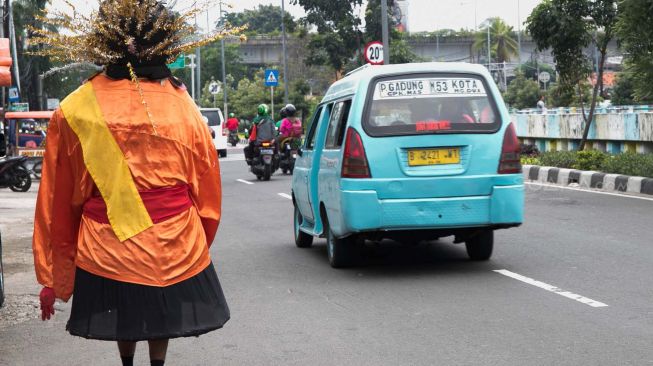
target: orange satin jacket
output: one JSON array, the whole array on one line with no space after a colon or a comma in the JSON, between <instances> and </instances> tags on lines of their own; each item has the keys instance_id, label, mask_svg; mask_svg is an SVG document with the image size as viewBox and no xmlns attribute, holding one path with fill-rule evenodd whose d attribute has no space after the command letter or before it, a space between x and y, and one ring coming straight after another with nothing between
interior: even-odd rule
<instances>
[{"instance_id":1,"label":"orange satin jacket","mask_svg":"<svg viewBox=\"0 0 653 366\"><path fill-rule=\"evenodd\" d=\"M158 134L155 134L136 86L130 80L112 80L102 74L90 79L102 113L112 134L125 157L138 191L188 184L193 207L122 242L118 240L110 225L92 220L82 215L82 207L89 198L97 194L97 189L84 163L79 139L68 124L60 109L55 112L49 124L41 179L36 208L33 241L35 267L38 281L44 286L53 288L58 298L67 301L73 293L75 267L109 279L151 286L168 286L192 277L206 268L210 264L209 247L215 237L221 214L221 191L220 172L216 152L211 137L195 104L185 90L174 88L168 80L140 82Z\"/></svg>"}]
</instances>

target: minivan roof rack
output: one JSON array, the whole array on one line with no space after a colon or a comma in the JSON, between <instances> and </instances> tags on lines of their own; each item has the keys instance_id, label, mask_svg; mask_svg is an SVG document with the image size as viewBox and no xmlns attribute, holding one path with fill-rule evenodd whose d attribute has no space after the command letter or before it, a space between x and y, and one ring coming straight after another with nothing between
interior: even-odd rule
<instances>
[{"instance_id":1,"label":"minivan roof rack","mask_svg":"<svg viewBox=\"0 0 653 366\"><path fill-rule=\"evenodd\" d=\"M364 64L364 65L357 68L345 74L345 76L349 76L350 75L368 68L372 66L371 64Z\"/></svg>"}]
</instances>

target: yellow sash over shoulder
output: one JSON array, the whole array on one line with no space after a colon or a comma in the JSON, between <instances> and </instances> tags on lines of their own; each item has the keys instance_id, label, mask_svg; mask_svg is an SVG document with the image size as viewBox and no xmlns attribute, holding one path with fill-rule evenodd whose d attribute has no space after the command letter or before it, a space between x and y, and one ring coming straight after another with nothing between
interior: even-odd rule
<instances>
[{"instance_id":1,"label":"yellow sash over shoulder","mask_svg":"<svg viewBox=\"0 0 653 366\"><path fill-rule=\"evenodd\" d=\"M138 234L151 227L153 223L142 201L123 153L111 133L103 116L96 98L92 83L88 81L62 101L60 107L68 123L80 141L85 165L95 183L107 206L107 216L114 232L120 241L124 241Z\"/></svg>"}]
</instances>

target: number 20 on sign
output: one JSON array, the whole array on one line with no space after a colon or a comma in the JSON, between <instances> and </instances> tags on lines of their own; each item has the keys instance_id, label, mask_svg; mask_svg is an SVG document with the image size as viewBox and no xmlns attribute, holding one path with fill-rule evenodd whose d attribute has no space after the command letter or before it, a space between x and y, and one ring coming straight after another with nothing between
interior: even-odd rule
<instances>
[{"instance_id":1,"label":"number 20 on sign","mask_svg":"<svg viewBox=\"0 0 653 366\"><path fill-rule=\"evenodd\" d=\"M384 62L383 46L381 42L375 41L376 42L371 42L366 45L365 50L365 58L368 63L374 65L382 65Z\"/></svg>"}]
</instances>

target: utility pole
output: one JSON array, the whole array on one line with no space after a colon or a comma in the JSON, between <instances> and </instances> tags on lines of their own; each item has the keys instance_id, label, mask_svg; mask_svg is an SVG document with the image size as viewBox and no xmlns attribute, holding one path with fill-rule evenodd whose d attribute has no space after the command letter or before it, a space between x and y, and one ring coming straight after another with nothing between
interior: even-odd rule
<instances>
[{"instance_id":1,"label":"utility pole","mask_svg":"<svg viewBox=\"0 0 653 366\"><path fill-rule=\"evenodd\" d=\"M10 44L13 62L12 69L14 74L13 77L15 81L14 82L20 93L21 91L19 66L17 56L16 39L14 22L13 17L13 11L12 4L11 0L8 0L7 3L7 8L6 8L8 20L8 36L10 39Z\"/></svg>"},{"instance_id":2,"label":"utility pole","mask_svg":"<svg viewBox=\"0 0 653 366\"><path fill-rule=\"evenodd\" d=\"M284 73L283 77L284 83L284 103L287 104L289 103L289 79L288 75L287 52L287 47L286 43L287 41L286 37L285 16L285 0L281 0L281 18L282 40L282 52Z\"/></svg>"},{"instance_id":3,"label":"utility pole","mask_svg":"<svg viewBox=\"0 0 653 366\"><path fill-rule=\"evenodd\" d=\"M225 43L224 36L221 40L221 53L222 75L222 80L223 102L223 114L225 117L228 116L228 99L227 95L228 91L228 87L226 81L226 77L225 54ZM224 16L222 9L223 1L221 0L219 2L219 15L220 13L219 23L222 27L224 24L223 16Z\"/></svg>"},{"instance_id":4,"label":"utility pole","mask_svg":"<svg viewBox=\"0 0 653 366\"><path fill-rule=\"evenodd\" d=\"M517 34L518 40L518 65L521 64L521 28L520 9L520 0L517 0L517 6L518 26Z\"/></svg>"},{"instance_id":5,"label":"utility pole","mask_svg":"<svg viewBox=\"0 0 653 366\"><path fill-rule=\"evenodd\" d=\"M199 46L195 50L195 54L197 71L196 74L197 80L195 85L196 85L197 90L195 95L197 96L198 100L201 99L201 89L202 91L201 82L201 51ZM195 14L195 24L196 30L198 25L197 18L197 14Z\"/></svg>"},{"instance_id":6,"label":"utility pole","mask_svg":"<svg viewBox=\"0 0 653 366\"><path fill-rule=\"evenodd\" d=\"M0 2L0 38L4 38L4 27L5 23L4 16L4 9L5 3L3 0L1 4ZM5 89L4 87L0 87L0 108L4 108L5 98Z\"/></svg>"},{"instance_id":7,"label":"utility pole","mask_svg":"<svg viewBox=\"0 0 653 366\"><path fill-rule=\"evenodd\" d=\"M381 8L382 36L384 63L386 65L390 64L389 34L388 29L388 7L387 0L381 0Z\"/></svg>"},{"instance_id":8,"label":"utility pole","mask_svg":"<svg viewBox=\"0 0 653 366\"><path fill-rule=\"evenodd\" d=\"M196 55L195 54L191 54L186 57L189 57L191 61L189 66L191 69L191 96L194 102L195 100L196 102L196 95L195 74L195 67L196 67L195 63L195 59Z\"/></svg>"},{"instance_id":9,"label":"utility pole","mask_svg":"<svg viewBox=\"0 0 653 366\"><path fill-rule=\"evenodd\" d=\"M490 37L490 33L491 21L488 21L487 26L487 46L488 70L490 69L491 57L491 50Z\"/></svg>"}]
</instances>

